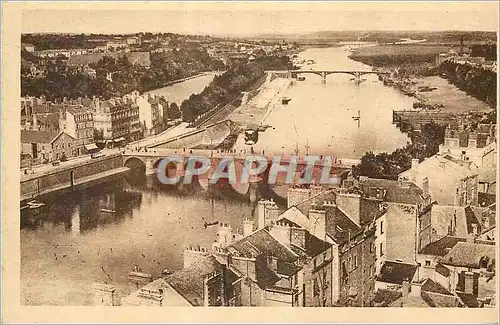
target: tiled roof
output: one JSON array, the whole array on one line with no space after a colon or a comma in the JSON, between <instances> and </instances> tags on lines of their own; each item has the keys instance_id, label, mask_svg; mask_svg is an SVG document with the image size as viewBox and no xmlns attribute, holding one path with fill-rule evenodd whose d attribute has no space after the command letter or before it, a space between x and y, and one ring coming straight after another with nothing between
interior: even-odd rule
<instances>
[{"instance_id":1,"label":"tiled roof","mask_svg":"<svg viewBox=\"0 0 500 325\"><path fill-rule=\"evenodd\" d=\"M424 281L420 290L432 293L436 293L444 295L453 295L452 293L441 285L428 278Z\"/></svg>"},{"instance_id":2,"label":"tiled roof","mask_svg":"<svg viewBox=\"0 0 500 325\"><path fill-rule=\"evenodd\" d=\"M286 247L269 234L268 230L264 229L261 229L242 239L232 244L228 248L229 252L236 251L240 256L249 258L256 257L260 255L269 256L273 256L280 260L291 263L295 262L298 257L290 249Z\"/></svg>"},{"instance_id":3,"label":"tiled roof","mask_svg":"<svg viewBox=\"0 0 500 325\"><path fill-rule=\"evenodd\" d=\"M439 205L432 205L431 211L432 227L436 234L443 236L449 233L448 230L451 221L456 219L455 236L460 237L466 237L469 232L467 228L467 221L466 212L464 207L455 206Z\"/></svg>"},{"instance_id":4,"label":"tiled roof","mask_svg":"<svg viewBox=\"0 0 500 325\"><path fill-rule=\"evenodd\" d=\"M411 282L415 273L417 269L416 265L407 264L398 262L386 261L382 266L379 274L377 280L383 282L397 284L401 285L405 281Z\"/></svg>"},{"instance_id":5,"label":"tiled roof","mask_svg":"<svg viewBox=\"0 0 500 325\"><path fill-rule=\"evenodd\" d=\"M333 240L339 244L346 243L349 239L350 236L352 238L362 230L359 226L354 223L349 217L336 207L335 209L328 209L326 213L326 232Z\"/></svg>"},{"instance_id":6,"label":"tiled roof","mask_svg":"<svg viewBox=\"0 0 500 325\"><path fill-rule=\"evenodd\" d=\"M427 255L440 256L444 256L447 254L447 250L452 248L459 242L465 242L467 239L458 237L450 236L445 236L438 240L429 244L422 249L421 248L420 254Z\"/></svg>"},{"instance_id":7,"label":"tiled roof","mask_svg":"<svg viewBox=\"0 0 500 325\"><path fill-rule=\"evenodd\" d=\"M56 132L48 131L26 130L21 130L21 143L49 143L59 134Z\"/></svg>"},{"instance_id":8,"label":"tiled roof","mask_svg":"<svg viewBox=\"0 0 500 325\"><path fill-rule=\"evenodd\" d=\"M331 247L331 244L328 243L320 239L306 231L305 236L305 250L306 254L310 257L312 257L316 256Z\"/></svg>"},{"instance_id":9,"label":"tiled roof","mask_svg":"<svg viewBox=\"0 0 500 325\"><path fill-rule=\"evenodd\" d=\"M441 264L474 268L479 268L479 263L481 258L486 256L494 260L496 255L495 250L495 245L489 245L485 244L462 242L458 242L452 249L449 253L440 260Z\"/></svg>"},{"instance_id":10,"label":"tiled roof","mask_svg":"<svg viewBox=\"0 0 500 325\"><path fill-rule=\"evenodd\" d=\"M360 179L360 186L364 193L368 193L369 187L375 187L382 188L387 191L386 194L385 201L390 202L408 204L417 204L422 202L422 190L418 187L411 183L406 187L402 186L398 181L392 180L369 178Z\"/></svg>"},{"instance_id":11,"label":"tiled roof","mask_svg":"<svg viewBox=\"0 0 500 325\"><path fill-rule=\"evenodd\" d=\"M300 270L303 268L299 266L291 263L287 263L278 261L277 266L277 270L276 272L281 275L290 276L294 275L295 274Z\"/></svg>"},{"instance_id":12,"label":"tiled roof","mask_svg":"<svg viewBox=\"0 0 500 325\"><path fill-rule=\"evenodd\" d=\"M204 293L204 280L206 275L215 271L222 270L223 266L212 256L201 259L188 268L175 272L169 275L165 276L165 281L194 306L199 306L203 305ZM232 271L228 270L226 271L230 272Z\"/></svg>"},{"instance_id":13,"label":"tiled roof","mask_svg":"<svg viewBox=\"0 0 500 325\"><path fill-rule=\"evenodd\" d=\"M392 290L380 289L376 291L374 296L373 301L377 307L386 307L401 297L402 295L401 291Z\"/></svg>"}]
</instances>

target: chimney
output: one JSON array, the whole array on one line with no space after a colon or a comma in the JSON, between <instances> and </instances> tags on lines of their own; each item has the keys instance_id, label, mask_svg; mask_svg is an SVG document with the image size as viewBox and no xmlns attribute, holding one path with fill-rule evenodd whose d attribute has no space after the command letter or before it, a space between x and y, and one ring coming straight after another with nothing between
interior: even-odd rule
<instances>
[{"instance_id":1,"label":"chimney","mask_svg":"<svg viewBox=\"0 0 500 325\"><path fill-rule=\"evenodd\" d=\"M291 186L288 190L287 195L287 208L289 208L307 199L311 196L311 190L306 188L296 187Z\"/></svg>"},{"instance_id":2,"label":"chimney","mask_svg":"<svg viewBox=\"0 0 500 325\"><path fill-rule=\"evenodd\" d=\"M407 281L403 281L402 286L402 293L403 297L407 297L410 294L411 290L411 286L409 282Z\"/></svg>"},{"instance_id":3,"label":"chimney","mask_svg":"<svg viewBox=\"0 0 500 325\"><path fill-rule=\"evenodd\" d=\"M309 211L309 230L310 234L322 240L325 240L326 236L326 214L324 210L320 210L312 206L311 205L311 209Z\"/></svg>"},{"instance_id":4,"label":"chimney","mask_svg":"<svg viewBox=\"0 0 500 325\"><path fill-rule=\"evenodd\" d=\"M410 181L414 183L416 182L417 175L417 171L419 163L419 159L414 158L414 159L411 160L411 168L410 173L411 177Z\"/></svg>"},{"instance_id":5,"label":"chimney","mask_svg":"<svg viewBox=\"0 0 500 325\"><path fill-rule=\"evenodd\" d=\"M459 191L459 190L457 187L455 192L454 199L454 206L460 206L461 204L460 196Z\"/></svg>"},{"instance_id":6,"label":"chimney","mask_svg":"<svg viewBox=\"0 0 500 325\"><path fill-rule=\"evenodd\" d=\"M422 284L418 283L411 283L410 286L410 290L409 295L415 297L420 297L421 295L421 288Z\"/></svg>"},{"instance_id":7,"label":"chimney","mask_svg":"<svg viewBox=\"0 0 500 325\"><path fill-rule=\"evenodd\" d=\"M94 283L93 286L93 306L118 306L118 296L114 286L106 284Z\"/></svg>"},{"instance_id":8,"label":"chimney","mask_svg":"<svg viewBox=\"0 0 500 325\"><path fill-rule=\"evenodd\" d=\"M219 229L217 235L217 240L220 245L225 246L231 244L232 240L232 229L230 225L224 223L220 223L222 224L219 224Z\"/></svg>"},{"instance_id":9,"label":"chimney","mask_svg":"<svg viewBox=\"0 0 500 325\"><path fill-rule=\"evenodd\" d=\"M422 182L422 187L424 199L425 198L429 197L429 181L428 177L425 177Z\"/></svg>"},{"instance_id":10,"label":"chimney","mask_svg":"<svg viewBox=\"0 0 500 325\"><path fill-rule=\"evenodd\" d=\"M270 235L274 237L277 240L284 245L288 247L290 247L291 241L291 227L285 224L278 222L272 222L270 226L269 231Z\"/></svg>"},{"instance_id":11,"label":"chimney","mask_svg":"<svg viewBox=\"0 0 500 325\"><path fill-rule=\"evenodd\" d=\"M243 236L246 237L250 235L253 231L254 227L254 222L253 220L245 219L243 222Z\"/></svg>"},{"instance_id":12,"label":"chimney","mask_svg":"<svg viewBox=\"0 0 500 325\"><path fill-rule=\"evenodd\" d=\"M279 209L279 208L273 200L261 200L258 204L258 223L257 225L258 229L261 229L268 225L271 221L275 221L279 215L280 210Z\"/></svg>"},{"instance_id":13,"label":"chimney","mask_svg":"<svg viewBox=\"0 0 500 325\"><path fill-rule=\"evenodd\" d=\"M38 127L37 114L35 114L37 113L33 114L33 123L32 127L34 130L38 129Z\"/></svg>"},{"instance_id":14,"label":"chimney","mask_svg":"<svg viewBox=\"0 0 500 325\"><path fill-rule=\"evenodd\" d=\"M472 229L472 233L474 236L478 236L478 225L474 223L472 225L471 223Z\"/></svg>"}]
</instances>

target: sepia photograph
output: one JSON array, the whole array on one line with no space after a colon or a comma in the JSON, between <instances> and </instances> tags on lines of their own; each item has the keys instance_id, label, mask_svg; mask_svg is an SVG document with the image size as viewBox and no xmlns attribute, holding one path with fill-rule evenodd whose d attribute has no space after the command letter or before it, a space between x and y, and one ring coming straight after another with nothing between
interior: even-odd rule
<instances>
[{"instance_id":1,"label":"sepia photograph","mask_svg":"<svg viewBox=\"0 0 500 325\"><path fill-rule=\"evenodd\" d=\"M496 266L497 137L498 2L260 2L148 2L3 3L3 23L2 86L2 225L3 271L9 274L9 295L2 298L18 308L45 307L98 307L131 313L138 306L144 316L157 307L169 307L187 320L201 309L244 320L243 313L223 307L255 307L244 313L267 313L269 321L297 313L319 314L325 322L350 321L348 314L356 313L351 320L395 322L390 314L402 309L417 321L420 313L435 310L425 318L432 322L451 322L441 312L479 313L473 322L498 321ZM364 312L387 316L381 320L362 316ZM300 307L298 312L288 309L262 309L258 307Z\"/></svg>"}]
</instances>

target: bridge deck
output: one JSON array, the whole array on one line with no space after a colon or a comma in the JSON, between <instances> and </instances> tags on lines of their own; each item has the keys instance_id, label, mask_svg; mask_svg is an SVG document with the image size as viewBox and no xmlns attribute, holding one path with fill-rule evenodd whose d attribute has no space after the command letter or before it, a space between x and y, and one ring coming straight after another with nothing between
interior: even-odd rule
<instances>
[{"instance_id":1,"label":"bridge deck","mask_svg":"<svg viewBox=\"0 0 500 325\"><path fill-rule=\"evenodd\" d=\"M125 150L123 154L126 157L145 157L149 158L154 157L160 158L170 156L184 156L182 157L199 156L207 157L214 159L231 158L237 160L244 160L252 154L243 152L230 153L232 152L219 152L215 150L193 149L185 152L181 149L148 149L148 151ZM339 158L332 157L333 161L333 167L342 168L352 168L352 166L359 163L359 159ZM278 154L265 154L253 153L257 156L264 156L269 161L279 157L281 163L289 163L292 156L285 156ZM306 165L307 163L303 156L298 156L297 161L297 165ZM316 162L315 166L324 166L324 160L326 156L320 156L320 160Z\"/></svg>"}]
</instances>

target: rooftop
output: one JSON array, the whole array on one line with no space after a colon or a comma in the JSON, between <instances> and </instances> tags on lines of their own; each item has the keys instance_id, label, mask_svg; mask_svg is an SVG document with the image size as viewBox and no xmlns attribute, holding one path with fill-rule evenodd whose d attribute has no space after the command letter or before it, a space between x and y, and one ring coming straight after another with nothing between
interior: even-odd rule
<instances>
[{"instance_id":1,"label":"rooftop","mask_svg":"<svg viewBox=\"0 0 500 325\"><path fill-rule=\"evenodd\" d=\"M423 201L422 197L423 191L419 187L412 183L408 183L407 186L403 186L400 182L393 180L380 179L370 178L360 179L360 186L364 193L368 193L370 187L374 187L383 188L386 192L385 201L390 202L396 203L411 204L417 204Z\"/></svg>"},{"instance_id":2,"label":"rooftop","mask_svg":"<svg viewBox=\"0 0 500 325\"><path fill-rule=\"evenodd\" d=\"M21 143L49 143L59 134L56 132L48 131L28 130L21 130Z\"/></svg>"},{"instance_id":3,"label":"rooftop","mask_svg":"<svg viewBox=\"0 0 500 325\"><path fill-rule=\"evenodd\" d=\"M294 262L298 259L297 255L270 235L267 229L261 229L238 241L229 246L228 249L231 253L236 253L236 255L248 258L253 258L260 255L269 256L273 256L280 260L290 263Z\"/></svg>"},{"instance_id":4,"label":"rooftop","mask_svg":"<svg viewBox=\"0 0 500 325\"><path fill-rule=\"evenodd\" d=\"M411 282L415 273L417 269L417 265L413 265L404 263L390 261L386 261L382 266L380 272L377 278L378 281L389 283L402 285L404 281Z\"/></svg>"},{"instance_id":5,"label":"rooftop","mask_svg":"<svg viewBox=\"0 0 500 325\"><path fill-rule=\"evenodd\" d=\"M480 261L483 257L487 257L490 259L495 259L496 255L495 249L495 245L490 245L484 244L463 242L459 242L452 248L450 252L443 257L440 261L442 264L456 266L467 267L479 269L480 267Z\"/></svg>"},{"instance_id":6,"label":"rooftop","mask_svg":"<svg viewBox=\"0 0 500 325\"><path fill-rule=\"evenodd\" d=\"M204 278L210 273L221 271L224 267L213 255L206 258L202 258L188 268L175 272L169 275L165 276L165 281L183 297L194 306L199 306L203 305L204 299ZM230 270L227 271L232 273Z\"/></svg>"},{"instance_id":7,"label":"rooftop","mask_svg":"<svg viewBox=\"0 0 500 325\"><path fill-rule=\"evenodd\" d=\"M467 240L464 238L449 236L445 236L438 240L429 244L422 249L421 248L420 254L426 255L441 256L441 257L446 255L449 249L453 248L458 242L464 242Z\"/></svg>"}]
</instances>

